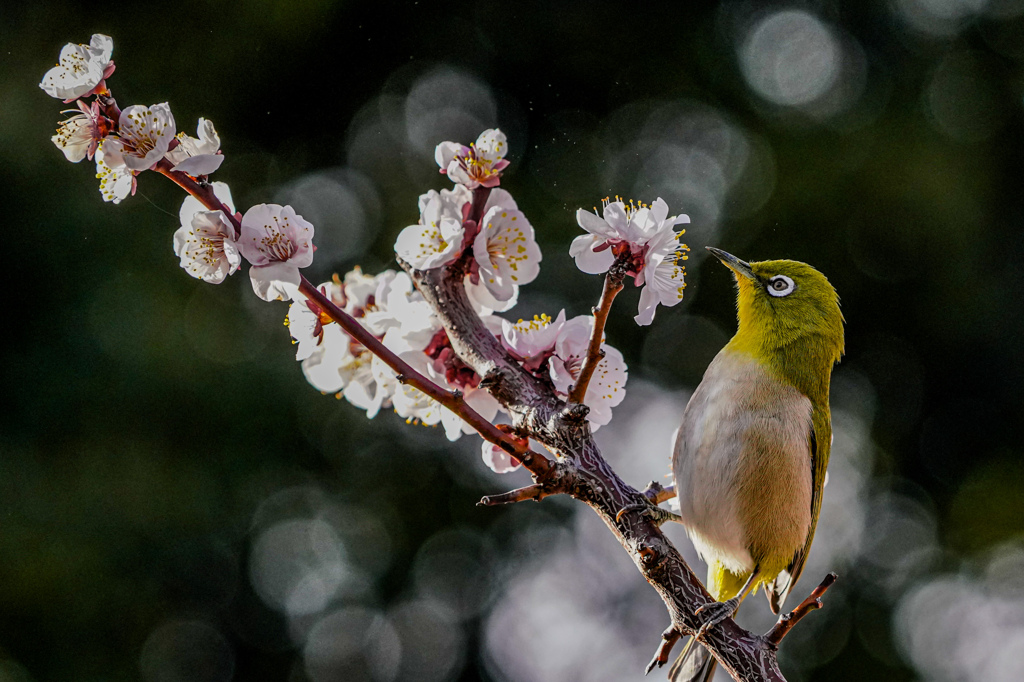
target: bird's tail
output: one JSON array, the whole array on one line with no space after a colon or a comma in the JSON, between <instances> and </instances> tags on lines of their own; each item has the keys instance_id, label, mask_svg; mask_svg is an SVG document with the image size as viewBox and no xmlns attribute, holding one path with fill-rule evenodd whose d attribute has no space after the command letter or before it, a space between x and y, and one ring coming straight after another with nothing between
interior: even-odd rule
<instances>
[{"instance_id":1,"label":"bird's tail","mask_svg":"<svg viewBox=\"0 0 1024 682\"><path fill-rule=\"evenodd\" d=\"M716 665L716 661L706 648L691 638L670 669L668 676L669 682L708 682L712 679ZM729 571L720 562L712 561L709 566L706 586L712 596L718 601L725 601L739 594L749 575L736 575Z\"/></svg>"},{"instance_id":2,"label":"bird's tail","mask_svg":"<svg viewBox=\"0 0 1024 682\"><path fill-rule=\"evenodd\" d=\"M668 675L669 682L711 682L716 666L716 661L706 648L698 643L692 637L687 643L683 650L670 669Z\"/></svg>"}]
</instances>

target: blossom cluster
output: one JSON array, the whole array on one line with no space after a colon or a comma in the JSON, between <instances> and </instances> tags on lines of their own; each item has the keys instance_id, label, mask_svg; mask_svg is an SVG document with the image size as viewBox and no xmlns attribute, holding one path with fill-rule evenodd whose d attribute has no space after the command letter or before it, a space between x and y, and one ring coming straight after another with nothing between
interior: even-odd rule
<instances>
[{"instance_id":1,"label":"blossom cluster","mask_svg":"<svg viewBox=\"0 0 1024 682\"><path fill-rule=\"evenodd\" d=\"M112 39L96 33L88 46L69 43L62 49L58 65L47 72L39 86L49 95L78 104L51 139L69 161L94 160L103 200L117 204L135 192L138 173L155 168L203 180L223 163L220 138L211 120L199 118L196 137L176 132L175 121L168 104L134 105L118 111L109 96L105 81L114 71ZM221 209L212 210L192 196L186 198L179 213L181 226L173 236L173 246L182 268L192 276L211 283L219 283L239 269L243 258L251 264L250 277L255 293L266 300L292 299L300 283L299 269L312 263L314 227L288 206L260 203L238 218L227 184L214 182L211 187Z\"/></svg>"},{"instance_id":2,"label":"blossom cluster","mask_svg":"<svg viewBox=\"0 0 1024 682\"><path fill-rule=\"evenodd\" d=\"M150 106L133 105L119 112L107 110L100 106L99 98L108 94L106 80L114 71L112 38L101 34L94 34L89 45L67 44L61 52L58 64L45 74L40 86L46 93L67 103L76 101L79 109L66 111L72 115L61 123L51 139L69 161L77 163L84 159L95 160L103 200L118 204L136 190L135 177L139 172L152 168L166 157L173 169L197 178L213 172L221 165L220 139L211 121L199 119L197 138L176 131L175 121L167 102ZM97 96L91 104L86 104L82 98Z\"/></svg>"},{"instance_id":3,"label":"blossom cluster","mask_svg":"<svg viewBox=\"0 0 1024 682\"><path fill-rule=\"evenodd\" d=\"M138 174L151 169L172 178L191 193L181 206L172 248L189 276L218 285L248 262L253 291L262 299L291 301L285 320L306 380L323 393L338 395L373 417L387 407L408 421L441 426L450 440L473 430L459 415L401 380L392 366L406 366L442 388L459 392L474 411L488 421L502 420L503 407L481 385L481 377L457 356L441 320L404 271L390 270L371 276L357 268L316 287L333 305L330 310L299 292L313 288L298 271L312 264L314 227L291 207L262 203L237 213L228 185L207 179L223 162L220 137L210 120L199 118L196 138L178 132L168 103L118 109L105 83L114 70L111 38L96 34L88 45L68 44L39 86L50 95L77 104L52 139L69 161L94 160L103 200L117 204L135 191ZM557 395L568 398L588 362L593 369L583 398L593 430L610 422L613 410L624 398L628 371L621 352L607 344L594 316L541 315L514 323L499 316L517 304L520 288L537 278L542 258L533 226L500 182L509 146L504 133L490 128L469 145L448 141L437 146L434 158L453 186L419 196L417 221L399 232L394 247L398 260L415 271L443 268L463 280L469 300L485 327L523 370L550 384ZM687 249L675 227L690 221L686 215L670 216L666 203L659 198L650 205L605 200L602 215L580 210L576 218L586 233L574 240L569 253L583 272L632 277L642 289L636 322L650 325L657 306L678 304L685 286L683 267ZM518 465L503 449L483 443L483 460L497 472L511 471ZM358 341L339 326L344 318L368 332ZM588 356L599 343L601 353Z\"/></svg>"},{"instance_id":4,"label":"blossom cluster","mask_svg":"<svg viewBox=\"0 0 1024 682\"><path fill-rule=\"evenodd\" d=\"M687 215L669 216L667 203L659 197L651 206L625 202L618 198L613 202L606 198L603 202L602 216L580 209L576 212L578 223L588 234L577 237L571 244L570 253L582 271L593 274L607 272L618 259L624 265L627 274L633 276L637 287L642 286L638 314L634 319L640 325L649 325L653 320L657 305L674 306L682 300L685 286L683 261L687 259L688 246L678 241L685 231L675 231L675 225L690 223Z\"/></svg>"}]
</instances>

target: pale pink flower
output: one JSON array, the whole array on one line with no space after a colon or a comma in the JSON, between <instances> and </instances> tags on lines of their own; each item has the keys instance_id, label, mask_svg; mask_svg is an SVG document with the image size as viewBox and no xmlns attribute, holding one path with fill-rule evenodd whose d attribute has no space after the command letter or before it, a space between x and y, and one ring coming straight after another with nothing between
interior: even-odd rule
<instances>
[{"instance_id":1,"label":"pale pink flower","mask_svg":"<svg viewBox=\"0 0 1024 682\"><path fill-rule=\"evenodd\" d=\"M191 276L213 284L218 284L239 269L241 258L236 241L234 227L225 216L223 212L219 211L200 211L195 213L189 224L183 225L175 232L173 240L175 253L180 259L180 266Z\"/></svg>"},{"instance_id":2,"label":"pale pink flower","mask_svg":"<svg viewBox=\"0 0 1024 682\"><path fill-rule=\"evenodd\" d=\"M541 251L535 240L533 228L522 212L516 209L495 206L486 212L481 222L480 229L474 241L473 252L478 267L479 281L496 301L507 301L517 296L519 286L532 282L538 276Z\"/></svg>"},{"instance_id":3,"label":"pale pink flower","mask_svg":"<svg viewBox=\"0 0 1024 682\"><path fill-rule=\"evenodd\" d=\"M51 137L51 141L63 152L68 161L76 163L85 158L93 159L99 143L108 134L110 122L100 113L98 103L94 102L89 106L78 100L78 110L69 110L63 113L74 114L60 124L55 135Z\"/></svg>"},{"instance_id":4,"label":"pale pink flower","mask_svg":"<svg viewBox=\"0 0 1024 682\"><path fill-rule=\"evenodd\" d=\"M94 156L96 167L96 176L100 181L99 190L104 201L118 204L129 195L134 195L136 187L136 181L134 172L126 167L122 163L114 167L107 164L105 155L106 139L99 144Z\"/></svg>"},{"instance_id":5,"label":"pale pink flower","mask_svg":"<svg viewBox=\"0 0 1024 682\"><path fill-rule=\"evenodd\" d=\"M610 422L612 415L612 408L621 403L625 396L625 385L628 377L627 368L621 352L607 344L602 343L601 348L605 353L604 358L599 361L589 383L583 401L590 409L588 419L595 429ZM594 316L580 316L568 321L560 328L549 363L550 378L559 394L567 395L577 379L585 361L594 326Z\"/></svg>"},{"instance_id":6,"label":"pale pink flower","mask_svg":"<svg viewBox=\"0 0 1024 682\"><path fill-rule=\"evenodd\" d=\"M165 156L171 163L175 164L172 170L183 172L194 177L210 174L217 170L223 162L224 158L220 151L221 142L212 122L201 117L198 122L197 131L198 138L192 137L182 132L177 135L178 144L167 152Z\"/></svg>"},{"instance_id":7,"label":"pale pink flower","mask_svg":"<svg viewBox=\"0 0 1024 682\"><path fill-rule=\"evenodd\" d=\"M470 192L460 185L453 190L430 191L420 197L420 219L418 224L407 226L399 235L394 246L397 256L416 269L422 270L440 267L454 260L461 253L464 231L463 224L465 208L471 199Z\"/></svg>"},{"instance_id":8,"label":"pale pink flower","mask_svg":"<svg viewBox=\"0 0 1024 682\"><path fill-rule=\"evenodd\" d=\"M563 309L554 320L548 315L535 316L532 320L520 320L515 324L502 320L502 345L526 368L532 370L537 369L552 353L559 333L566 320L565 312Z\"/></svg>"},{"instance_id":9,"label":"pale pink flower","mask_svg":"<svg viewBox=\"0 0 1024 682\"><path fill-rule=\"evenodd\" d=\"M626 273L634 277L636 286L645 286L635 321L642 325L651 324L658 303L669 306L677 304L681 299L684 286L682 261L686 259L687 247L678 241L686 230L675 231L675 225L690 223L687 215L669 216L667 204L660 197L650 206L638 204L604 200L603 217L581 209L577 212L578 224L589 233L575 238L570 247L570 253L581 270L590 274L606 273L618 258L626 263Z\"/></svg>"},{"instance_id":10,"label":"pale pink flower","mask_svg":"<svg viewBox=\"0 0 1024 682\"><path fill-rule=\"evenodd\" d=\"M503 158L507 152L506 136L498 129L489 129L480 134L476 142L468 146L449 141L440 143L435 149L435 159L441 169L441 173L446 173L453 182L459 183L470 189L480 186L494 187L499 184L501 171L510 163Z\"/></svg>"},{"instance_id":11,"label":"pale pink flower","mask_svg":"<svg viewBox=\"0 0 1024 682\"><path fill-rule=\"evenodd\" d=\"M264 300L286 300L294 298L301 280L299 269L312 264L314 249L313 242L314 226L295 213L293 207L274 204L258 204L247 211L242 219L239 247L242 255L251 265L250 276L255 293Z\"/></svg>"},{"instance_id":12,"label":"pale pink flower","mask_svg":"<svg viewBox=\"0 0 1024 682\"><path fill-rule=\"evenodd\" d=\"M164 157L175 134L175 122L167 102L149 107L138 105L129 106L121 112L117 135L106 137L104 149L108 157L108 166L124 165L131 170L140 171L149 169Z\"/></svg>"},{"instance_id":13,"label":"pale pink flower","mask_svg":"<svg viewBox=\"0 0 1024 682\"><path fill-rule=\"evenodd\" d=\"M89 45L68 43L61 51L58 65L48 71L39 85L50 96L69 102L75 99L92 94L99 89L105 78L109 77L114 71L114 65L111 60L113 41L108 35L94 34Z\"/></svg>"}]
</instances>

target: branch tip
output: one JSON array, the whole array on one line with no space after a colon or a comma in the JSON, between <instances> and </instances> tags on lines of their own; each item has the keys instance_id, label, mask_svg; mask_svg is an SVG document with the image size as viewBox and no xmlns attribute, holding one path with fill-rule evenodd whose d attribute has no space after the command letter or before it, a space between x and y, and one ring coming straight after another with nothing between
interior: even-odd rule
<instances>
[{"instance_id":1,"label":"branch tip","mask_svg":"<svg viewBox=\"0 0 1024 682\"><path fill-rule=\"evenodd\" d=\"M520 502L530 500L539 501L551 493L546 492L541 484L533 484L528 486L497 495L483 497L477 504L477 506L495 506Z\"/></svg>"},{"instance_id":2,"label":"branch tip","mask_svg":"<svg viewBox=\"0 0 1024 682\"><path fill-rule=\"evenodd\" d=\"M830 572L822 581L801 603L790 612L781 616L773 627L765 636L766 645L776 650L783 639L799 621L812 611L822 608L823 604L821 598L830 587L836 582L838 577L836 573Z\"/></svg>"},{"instance_id":3,"label":"branch tip","mask_svg":"<svg viewBox=\"0 0 1024 682\"><path fill-rule=\"evenodd\" d=\"M654 656L645 669L645 676L649 674L655 667L660 668L664 666L667 662L672 649L681 637L681 633L673 626L671 626L663 632L662 639Z\"/></svg>"}]
</instances>

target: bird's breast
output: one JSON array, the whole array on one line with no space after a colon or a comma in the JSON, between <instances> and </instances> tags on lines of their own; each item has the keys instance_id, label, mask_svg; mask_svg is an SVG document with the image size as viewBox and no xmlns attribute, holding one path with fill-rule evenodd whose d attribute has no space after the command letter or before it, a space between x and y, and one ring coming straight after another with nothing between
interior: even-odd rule
<instances>
[{"instance_id":1,"label":"bird's breast","mask_svg":"<svg viewBox=\"0 0 1024 682\"><path fill-rule=\"evenodd\" d=\"M759 362L744 354L723 350L712 362L686 407L674 449L673 468L681 515L694 544L705 559L717 559L733 572L743 573L758 565L775 573L789 564L795 552L804 545L810 525L812 473L810 446L812 404L808 398L792 386L772 376Z\"/></svg>"}]
</instances>

